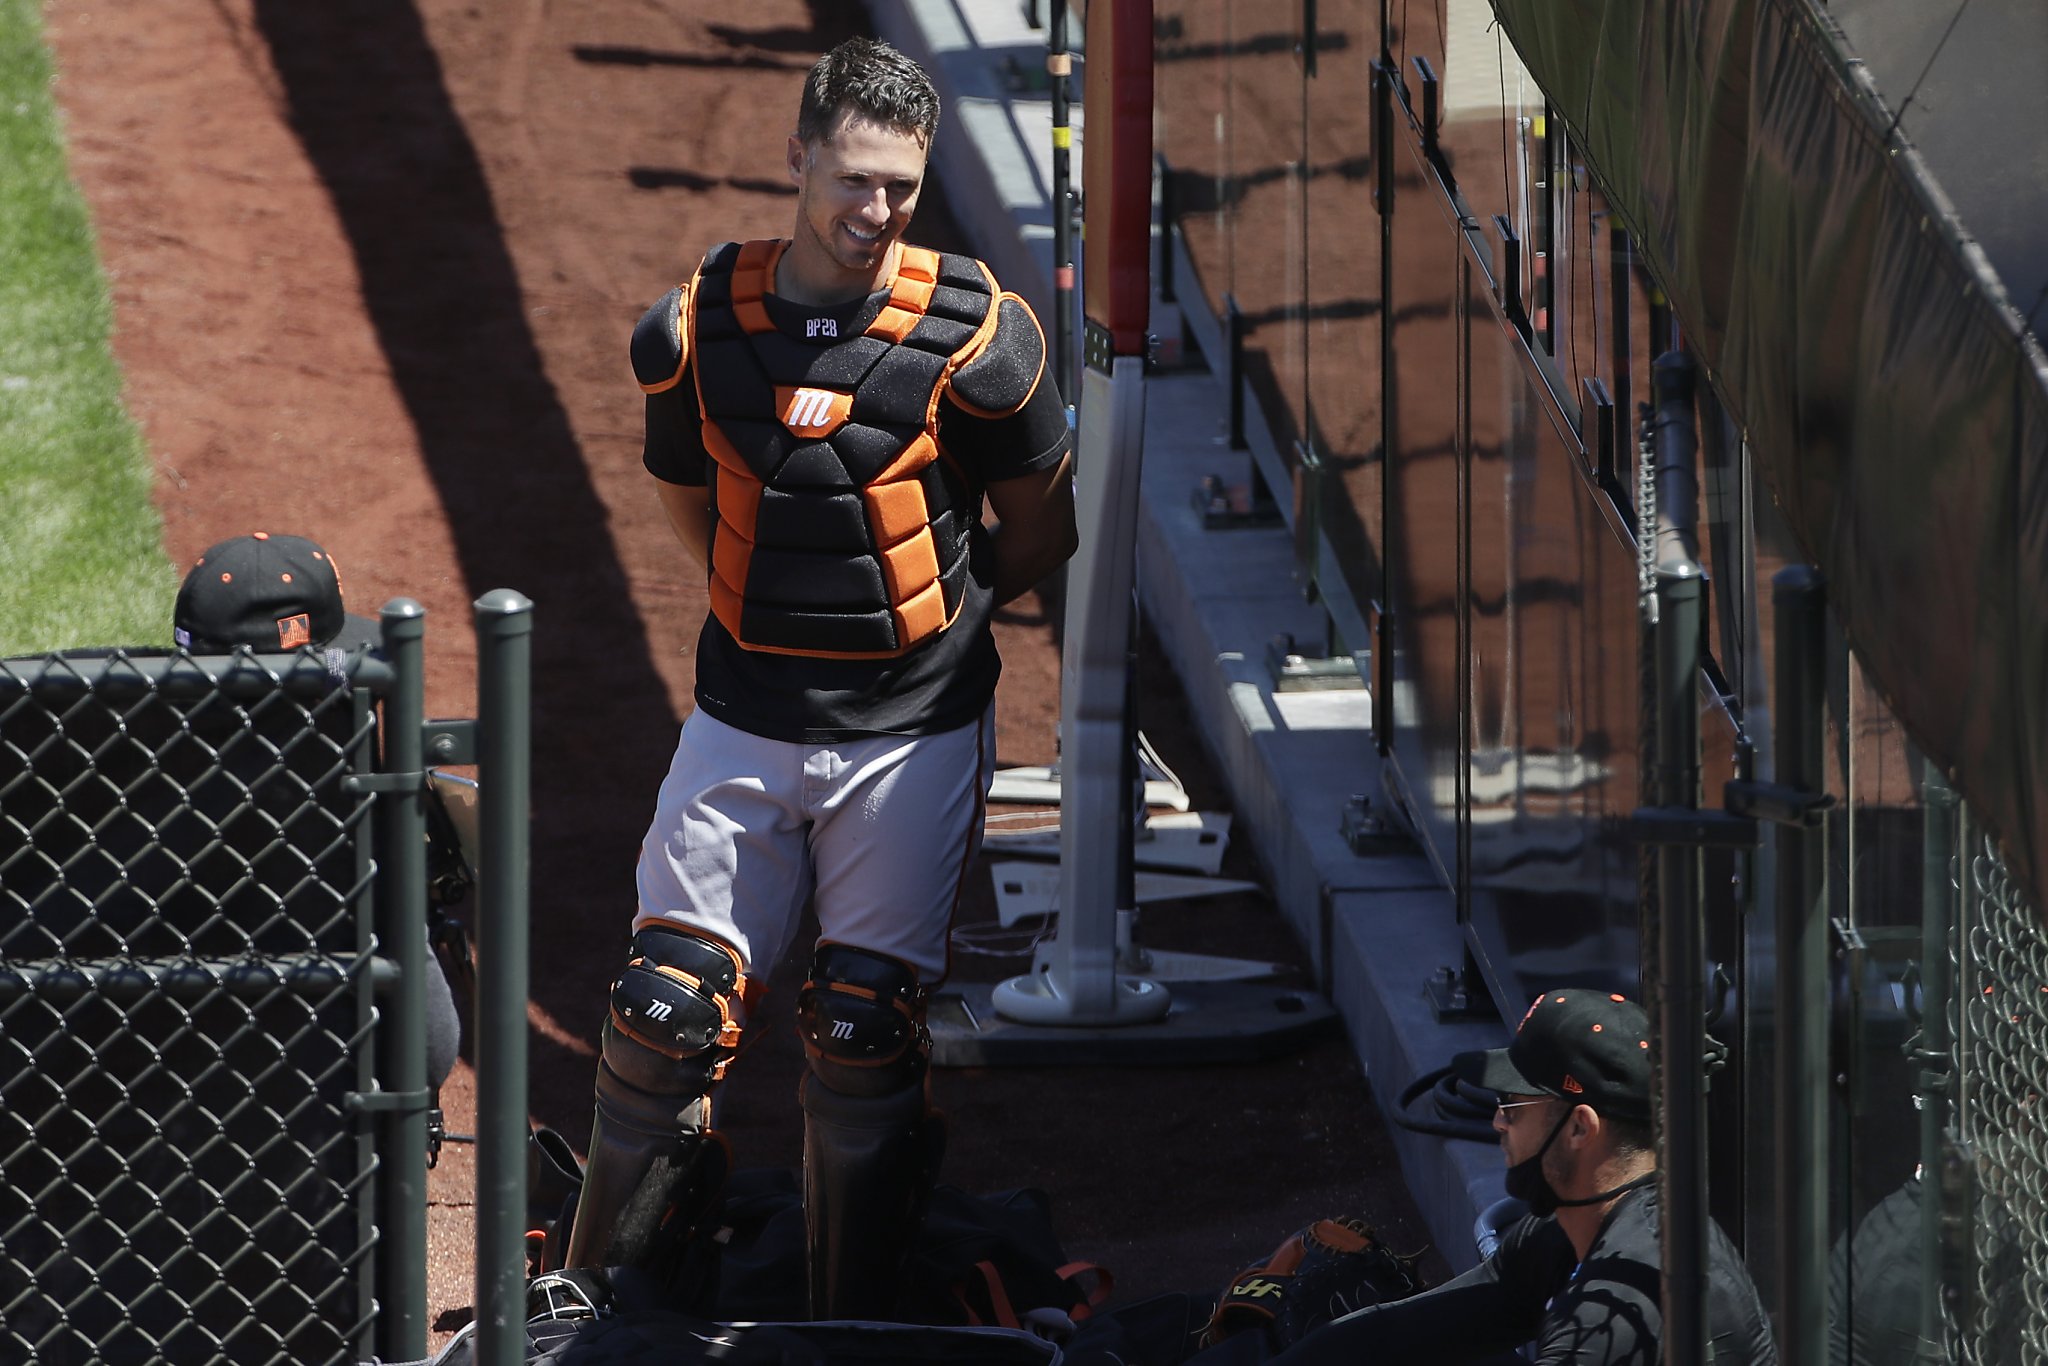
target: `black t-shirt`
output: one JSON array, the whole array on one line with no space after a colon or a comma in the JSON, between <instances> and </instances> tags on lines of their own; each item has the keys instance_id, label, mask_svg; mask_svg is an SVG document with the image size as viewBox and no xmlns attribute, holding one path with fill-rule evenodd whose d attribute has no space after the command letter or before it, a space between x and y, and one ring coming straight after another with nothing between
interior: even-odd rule
<instances>
[{"instance_id":1,"label":"black t-shirt","mask_svg":"<svg viewBox=\"0 0 2048 1366\"><path fill-rule=\"evenodd\" d=\"M1274 1361L1296 1366L1367 1362L1380 1366L1480 1361L1534 1342L1537 1363L1582 1366L1654 1366L1660 1359L1661 1317L1657 1192L1650 1186L1622 1196L1608 1215L1582 1263L1554 1218L1526 1218L1508 1230L1495 1256L1433 1291L1346 1316L1309 1335ZM1764 1308L1732 1244L1717 1227L1710 1226L1707 1316L1711 1341L1710 1362L1734 1366L1775 1366L1777 1356Z\"/></svg>"},{"instance_id":2,"label":"black t-shirt","mask_svg":"<svg viewBox=\"0 0 2048 1366\"><path fill-rule=\"evenodd\" d=\"M1915 1177L1878 1204L1857 1224L1852 1237L1837 1242L1831 1253L1829 1272L1829 1362L1853 1366L1908 1366L1920 1360L1921 1281L1924 1272L1921 1243L1922 1182Z\"/></svg>"},{"instance_id":3,"label":"black t-shirt","mask_svg":"<svg viewBox=\"0 0 2048 1366\"><path fill-rule=\"evenodd\" d=\"M974 507L962 510L970 525L969 574L963 603L954 624L904 657L853 661L744 650L709 612L699 637L696 689L697 704L726 724L773 739L820 744L872 734L929 734L957 728L978 719L993 696L1001 665L988 624L993 608L993 557L977 494ZM978 487L1054 468L1071 444L1064 408L1042 365L1043 339L1027 308L1006 307L987 354L1039 356L1039 378L1021 408L1005 417L984 418L941 398L938 435L940 447ZM644 466L657 480L701 488L709 471L693 374L686 362L676 385L647 396ZM827 309L801 306L772 294L763 297L769 317L786 336L824 347L863 332L889 297L886 291Z\"/></svg>"}]
</instances>

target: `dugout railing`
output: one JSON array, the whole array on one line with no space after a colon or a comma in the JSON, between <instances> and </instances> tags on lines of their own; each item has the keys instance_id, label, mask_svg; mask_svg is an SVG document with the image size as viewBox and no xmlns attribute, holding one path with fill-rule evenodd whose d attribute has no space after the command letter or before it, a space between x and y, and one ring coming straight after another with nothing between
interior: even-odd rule
<instances>
[{"instance_id":1,"label":"dugout railing","mask_svg":"<svg viewBox=\"0 0 2048 1366\"><path fill-rule=\"evenodd\" d=\"M504 591L478 601L480 719L430 724L423 718L423 611L403 598L384 608L381 650L211 657L150 650L75 652L0 661L0 1363L336 1362L421 1356L426 1340L426 1187L432 1099L426 1072L427 906L426 762L475 763L486 809L479 861L480 1013L524 1000L524 891L529 602ZM498 1079L479 1103L480 1159L494 1179L524 1147L524 1091Z\"/></svg>"}]
</instances>

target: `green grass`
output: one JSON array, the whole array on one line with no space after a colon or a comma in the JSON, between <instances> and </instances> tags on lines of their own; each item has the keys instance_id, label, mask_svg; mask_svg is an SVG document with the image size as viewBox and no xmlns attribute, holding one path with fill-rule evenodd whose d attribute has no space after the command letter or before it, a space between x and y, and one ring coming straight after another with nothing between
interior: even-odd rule
<instances>
[{"instance_id":1,"label":"green grass","mask_svg":"<svg viewBox=\"0 0 2048 1366\"><path fill-rule=\"evenodd\" d=\"M59 120L51 96L51 66L41 35L38 0L0 0L0 656L84 645L167 644L176 576L161 546L161 521L150 499L151 468L144 445L122 402L121 375L110 350L111 303L84 203L68 172Z\"/></svg>"}]
</instances>

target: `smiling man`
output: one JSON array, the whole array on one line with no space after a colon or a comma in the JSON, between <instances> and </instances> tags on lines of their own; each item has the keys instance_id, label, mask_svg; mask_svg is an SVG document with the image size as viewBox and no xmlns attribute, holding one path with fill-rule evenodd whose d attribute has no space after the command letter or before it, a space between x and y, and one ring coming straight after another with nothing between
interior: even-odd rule
<instances>
[{"instance_id":1,"label":"smiling man","mask_svg":"<svg viewBox=\"0 0 2048 1366\"><path fill-rule=\"evenodd\" d=\"M951 918L979 840L994 758L992 701L1000 665L988 623L995 608L1029 589L1070 555L1076 543L1066 413L1045 371L1043 335L1030 309L976 260L906 244L940 110L927 73L886 44L853 38L822 58L807 78L787 158L797 209L789 238L718 245L635 328L630 355L646 401L645 464L693 571L707 576L710 606L697 649L696 697L641 850L631 948L605 1020L588 1172L567 1255L569 1266L639 1264L695 1284L727 1156L710 1123L709 1094L735 1054L759 985L789 946L808 900L822 929L795 1011L811 1064L801 1092L811 1307L817 1316L887 1318L942 1143L927 1093L926 997L945 971Z\"/></svg>"}]
</instances>

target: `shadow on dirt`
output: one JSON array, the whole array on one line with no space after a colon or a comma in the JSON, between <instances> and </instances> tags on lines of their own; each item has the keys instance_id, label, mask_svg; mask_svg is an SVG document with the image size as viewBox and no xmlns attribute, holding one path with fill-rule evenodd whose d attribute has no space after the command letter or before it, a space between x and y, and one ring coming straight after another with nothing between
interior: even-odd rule
<instances>
[{"instance_id":1,"label":"shadow on dirt","mask_svg":"<svg viewBox=\"0 0 2048 1366\"><path fill-rule=\"evenodd\" d=\"M281 77L290 125L325 183L352 246L367 309L420 442L470 594L512 585L535 599L533 933L533 999L560 1021L595 1024L627 933L637 841L677 726L582 453L528 324L520 283L476 149L451 100L418 12L407 0L329 6L258 0L254 15ZM534 1106L540 1119L575 1131L587 1122L590 1061L533 1035ZM468 623L446 622L438 631L468 633Z\"/></svg>"}]
</instances>

